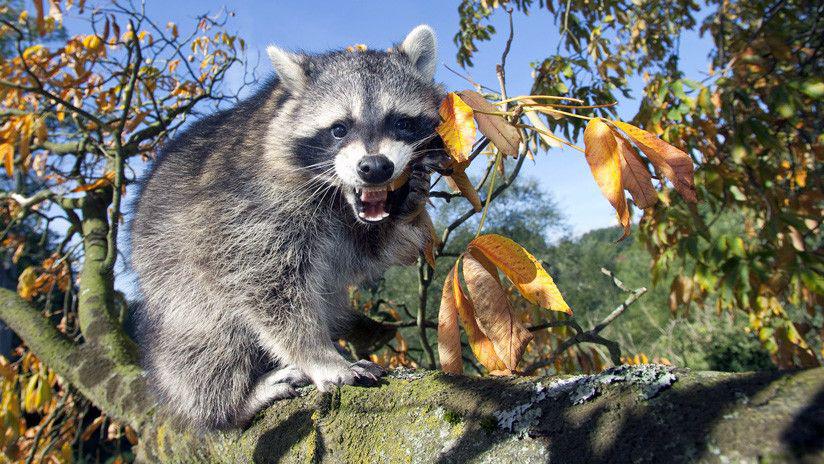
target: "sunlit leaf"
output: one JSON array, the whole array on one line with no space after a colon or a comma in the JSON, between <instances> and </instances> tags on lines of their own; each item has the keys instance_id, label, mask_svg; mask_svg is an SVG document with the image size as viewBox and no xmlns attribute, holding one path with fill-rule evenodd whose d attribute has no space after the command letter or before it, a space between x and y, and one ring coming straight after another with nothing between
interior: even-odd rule
<instances>
[{"instance_id":1,"label":"sunlit leaf","mask_svg":"<svg viewBox=\"0 0 824 464\"><path fill-rule=\"evenodd\" d=\"M36 288L37 272L36 267L30 266L23 271L18 278L17 291L20 297L27 300L31 300L36 293Z\"/></svg>"},{"instance_id":2,"label":"sunlit leaf","mask_svg":"<svg viewBox=\"0 0 824 464\"><path fill-rule=\"evenodd\" d=\"M79 186L73 189L72 192L82 192L94 190L106 187L111 185L114 181L115 177L115 173L112 171L107 171L104 176L98 179L92 183Z\"/></svg>"},{"instance_id":3,"label":"sunlit leaf","mask_svg":"<svg viewBox=\"0 0 824 464\"><path fill-rule=\"evenodd\" d=\"M2 143L0 146L0 156L3 160L6 172L9 178L12 178L14 173L14 146L10 143Z\"/></svg>"},{"instance_id":4,"label":"sunlit leaf","mask_svg":"<svg viewBox=\"0 0 824 464\"><path fill-rule=\"evenodd\" d=\"M625 238L631 230L630 216L623 188L620 156L616 139L608 125L596 117L588 122L584 134L585 150L586 158L593 176L602 193L616 210L619 220L624 230L621 238Z\"/></svg>"},{"instance_id":5,"label":"sunlit leaf","mask_svg":"<svg viewBox=\"0 0 824 464\"><path fill-rule=\"evenodd\" d=\"M469 294L479 326L491 342L498 357L509 370L515 370L529 342L534 336L518 321L507 294L501 286L496 276L491 275L487 268L477 260L469 253L463 256L463 272Z\"/></svg>"},{"instance_id":6,"label":"sunlit leaf","mask_svg":"<svg viewBox=\"0 0 824 464\"><path fill-rule=\"evenodd\" d=\"M644 209L654 205L658 200L657 192L652 183L652 177L646 165L629 142L619 136L615 136L617 142L621 165L621 171L623 187L630 192L635 203L638 207Z\"/></svg>"},{"instance_id":7,"label":"sunlit leaf","mask_svg":"<svg viewBox=\"0 0 824 464\"><path fill-rule=\"evenodd\" d=\"M694 169L692 159L683 151L665 142L654 135L630 124L619 121L610 121L624 132L633 140L649 159L671 182L684 199L690 202L697 202L693 173Z\"/></svg>"},{"instance_id":8,"label":"sunlit leaf","mask_svg":"<svg viewBox=\"0 0 824 464\"><path fill-rule=\"evenodd\" d=\"M534 111L526 111L525 113L532 126L538 129L537 133L541 140L550 147L554 148L558 148L564 145L556 139L549 136L551 132L541 119L538 113Z\"/></svg>"},{"instance_id":9,"label":"sunlit leaf","mask_svg":"<svg viewBox=\"0 0 824 464\"><path fill-rule=\"evenodd\" d=\"M468 165L468 161L463 163L453 164L453 172L447 179L453 189L459 191L472 205L476 212L481 210L483 206L479 194L464 170Z\"/></svg>"},{"instance_id":10,"label":"sunlit leaf","mask_svg":"<svg viewBox=\"0 0 824 464\"><path fill-rule=\"evenodd\" d=\"M480 94L472 90L464 90L457 93L459 97L472 108L475 120L477 121L478 130L489 139L494 146L504 154L510 156L517 157L520 140L520 136L519 132L516 128L500 115L494 114L489 114L501 111L497 107L493 105Z\"/></svg>"},{"instance_id":11,"label":"sunlit leaf","mask_svg":"<svg viewBox=\"0 0 824 464\"><path fill-rule=\"evenodd\" d=\"M457 162L462 162L467 160L476 136L476 128L472 108L468 105L455 93L449 93L440 106L439 112L442 122L435 128L443 141L448 154Z\"/></svg>"},{"instance_id":12,"label":"sunlit leaf","mask_svg":"<svg viewBox=\"0 0 824 464\"><path fill-rule=\"evenodd\" d=\"M474 247L481 251L494 264L499 268L516 287L525 299L546 309L572 314L572 310L566 302L551 277L533 255L511 239L495 234L485 234L477 237L468 245L470 249Z\"/></svg>"}]
</instances>

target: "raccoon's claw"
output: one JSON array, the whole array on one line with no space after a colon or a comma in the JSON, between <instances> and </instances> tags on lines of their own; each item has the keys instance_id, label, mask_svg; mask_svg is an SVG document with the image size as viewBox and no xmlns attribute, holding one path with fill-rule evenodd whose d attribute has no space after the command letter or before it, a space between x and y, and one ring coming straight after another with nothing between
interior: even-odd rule
<instances>
[{"instance_id":1,"label":"raccoon's claw","mask_svg":"<svg viewBox=\"0 0 824 464\"><path fill-rule=\"evenodd\" d=\"M368 360L360 360L350 365L350 366L356 377L357 383L366 386L370 386L378 383L380 378L386 374L386 371L380 366Z\"/></svg>"}]
</instances>

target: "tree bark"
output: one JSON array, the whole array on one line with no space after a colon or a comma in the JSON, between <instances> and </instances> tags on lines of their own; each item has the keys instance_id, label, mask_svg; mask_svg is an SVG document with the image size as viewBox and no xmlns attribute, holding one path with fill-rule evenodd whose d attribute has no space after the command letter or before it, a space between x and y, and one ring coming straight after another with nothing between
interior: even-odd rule
<instances>
[{"instance_id":1,"label":"tree bark","mask_svg":"<svg viewBox=\"0 0 824 464\"><path fill-rule=\"evenodd\" d=\"M252 425L245 431L202 434L180 428L162 417L148 391L142 372L136 365L112 362L112 351L91 343L73 345L33 308L10 291L0 289L0 317L19 335L36 355L105 412L139 430L138 458L142 462L204 462L227 463L319 462L342 463L373 462L453 463L476 462L555 463L634 462L640 463L721 462L824 462L824 368L790 372L731 373L697 372L654 365L622 366L591 376L563 377L499 377L475 378L428 371L395 370L376 388L347 387L323 395L308 386L297 399L279 402L260 413Z\"/></svg>"},{"instance_id":2,"label":"tree bark","mask_svg":"<svg viewBox=\"0 0 824 464\"><path fill-rule=\"evenodd\" d=\"M378 388L345 387L332 394L320 395L312 389L304 397L271 405L247 431L199 436L162 425L143 433L139 455L148 462L204 462L237 463L314 462L347 463L369 462L456 463L474 462L561 463L631 462L640 463L732 462L822 462L824 458L824 368L788 373L771 372L739 374L672 370L659 366L622 367L599 375L576 378L473 378L426 371L395 372ZM668 375L677 379L669 386Z\"/></svg>"}]
</instances>

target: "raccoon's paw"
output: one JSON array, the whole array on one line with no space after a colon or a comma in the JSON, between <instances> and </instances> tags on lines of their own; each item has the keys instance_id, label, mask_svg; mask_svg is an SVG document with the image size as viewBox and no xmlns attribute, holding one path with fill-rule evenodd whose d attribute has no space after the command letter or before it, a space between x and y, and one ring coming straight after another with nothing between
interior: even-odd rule
<instances>
[{"instance_id":1,"label":"raccoon's paw","mask_svg":"<svg viewBox=\"0 0 824 464\"><path fill-rule=\"evenodd\" d=\"M358 376L359 384L366 386L371 386L378 383L381 377L387 374L385 369L379 365L367 360L360 360L351 364L352 371Z\"/></svg>"},{"instance_id":2,"label":"raccoon's paw","mask_svg":"<svg viewBox=\"0 0 824 464\"><path fill-rule=\"evenodd\" d=\"M423 208L429 197L430 179L430 173L424 166L413 166L412 172L409 179L408 184L409 189L406 197L399 209L398 216L414 216Z\"/></svg>"},{"instance_id":3,"label":"raccoon's paw","mask_svg":"<svg viewBox=\"0 0 824 464\"><path fill-rule=\"evenodd\" d=\"M341 358L339 362L332 364L314 367L307 372L313 383L322 392L329 391L339 386L348 385L354 385L371 386L378 382L380 377L385 374L383 368L369 361L362 360L349 364Z\"/></svg>"}]
</instances>

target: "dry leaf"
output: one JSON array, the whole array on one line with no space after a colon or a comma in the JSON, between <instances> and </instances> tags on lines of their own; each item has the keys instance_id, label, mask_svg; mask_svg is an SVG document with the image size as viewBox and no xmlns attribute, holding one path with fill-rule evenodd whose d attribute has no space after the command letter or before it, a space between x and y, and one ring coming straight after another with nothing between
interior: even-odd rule
<instances>
[{"instance_id":1,"label":"dry leaf","mask_svg":"<svg viewBox=\"0 0 824 464\"><path fill-rule=\"evenodd\" d=\"M518 157L518 149L520 142L520 136L519 132L516 128L500 115L492 114L487 114L501 111L497 107L493 105L480 94L472 90L464 90L457 93L459 97L472 108L478 129L490 140L492 144L500 150L503 154L515 157Z\"/></svg>"},{"instance_id":2,"label":"dry leaf","mask_svg":"<svg viewBox=\"0 0 824 464\"><path fill-rule=\"evenodd\" d=\"M551 133L551 132L547 126L543 122L535 111L526 111L525 114L534 128L538 129L537 134L549 147L556 148L563 147L562 143L546 134Z\"/></svg>"},{"instance_id":3,"label":"dry leaf","mask_svg":"<svg viewBox=\"0 0 824 464\"><path fill-rule=\"evenodd\" d=\"M27 300L31 300L36 292L37 284L36 286L37 278L36 266L27 267L19 276L18 279L17 291L20 297Z\"/></svg>"},{"instance_id":4,"label":"dry leaf","mask_svg":"<svg viewBox=\"0 0 824 464\"><path fill-rule=\"evenodd\" d=\"M631 229L630 214L624 193L621 172L621 164L616 139L609 126L600 119L596 118L589 121L584 133L585 151L586 158L594 178L602 193L617 211L619 220L624 229L621 239L629 235Z\"/></svg>"},{"instance_id":5,"label":"dry leaf","mask_svg":"<svg viewBox=\"0 0 824 464\"><path fill-rule=\"evenodd\" d=\"M498 357L509 370L514 370L520 360L527 345L533 336L517 319L508 297L506 293L495 276L491 275L484 265L477 261L472 254L465 254L463 258L464 277L479 326L491 342Z\"/></svg>"},{"instance_id":6,"label":"dry leaf","mask_svg":"<svg viewBox=\"0 0 824 464\"><path fill-rule=\"evenodd\" d=\"M502 271L517 288L522 296L532 303L551 310L572 314L572 310L565 301L550 275L546 272L541 264L531 254L518 244L510 239L496 234L486 234L477 237L469 244L469 248L475 247L479 250Z\"/></svg>"},{"instance_id":7,"label":"dry leaf","mask_svg":"<svg viewBox=\"0 0 824 464\"><path fill-rule=\"evenodd\" d=\"M635 203L639 208L644 209L652 206L658 201L657 192L652 183L652 177L647 167L630 143L620 136L615 135L621 162L622 179L623 187L630 192Z\"/></svg>"},{"instance_id":8,"label":"dry leaf","mask_svg":"<svg viewBox=\"0 0 824 464\"><path fill-rule=\"evenodd\" d=\"M14 146L10 143L2 143L0 146L0 157L2 157L7 175L12 179L14 172Z\"/></svg>"},{"instance_id":9,"label":"dry leaf","mask_svg":"<svg viewBox=\"0 0 824 464\"><path fill-rule=\"evenodd\" d=\"M471 349L475 357L485 368L491 372L507 370L505 365L497 355L491 340L487 337L479 326L477 321L474 307L461 288L458 276L456 263L452 282L453 292L458 313L461 323L467 334L467 339Z\"/></svg>"},{"instance_id":10,"label":"dry leaf","mask_svg":"<svg viewBox=\"0 0 824 464\"><path fill-rule=\"evenodd\" d=\"M455 161L460 162L467 161L476 136L476 128L472 108L468 105L455 93L449 93L440 106L439 111L442 121L436 130L442 139L447 152Z\"/></svg>"},{"instance_id":11,"label":"dry leaf","mask_svg":"<svg viewBox=\"0 0 824 464\"><path fill-rule=\"evenodd\" d=\"M454 190L460 191L463 196L472 204L476 212L481 211L483 205L477 191L468 176L466 175L465 170L469 163L468 162L454 164L452 168L454 173L446 178L450 184L450 188Z\"/></svg>"},{"instance_id":12,"label":"dry leaf","mask_svg":"<svg viewBox=\"0 0 824 464\"><path fill-rule=\"evenodd\" d=\"M109 186L114 182L115 176L114 171L108 171L103 176L92 183L79 186L73 189L72 192L83 192L97 189Z\"/></svg>"},{"instance_id":13,"label":"dry leaf","mask_svg":"<svg viewBox=\"0 0 824 464\"><path fill-rule=\"evenodd\" d=\"M628 135L638 146L650 160L673 184L675 188L685 200L693 203L697 202L693 174L694 170L692 159L683 151L665 142L654 135L630 124L619 121L610 121Z\"/></svg>"}]
</instances>

